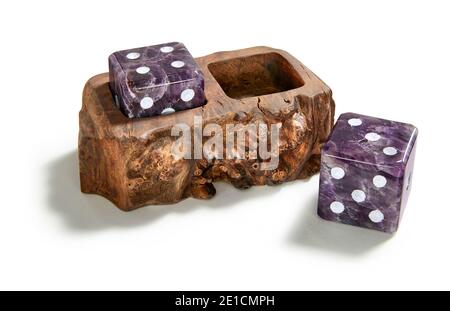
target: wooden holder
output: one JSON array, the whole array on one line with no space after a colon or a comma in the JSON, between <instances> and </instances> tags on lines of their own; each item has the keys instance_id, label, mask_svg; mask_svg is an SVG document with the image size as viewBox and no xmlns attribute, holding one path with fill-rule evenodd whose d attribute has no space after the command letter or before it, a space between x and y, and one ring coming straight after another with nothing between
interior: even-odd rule
<instances>
[{"instance_id":1,"label":"wooden holder","mask_svg":"<svg viewBox=\"0 0 450 311\"><path fill-rule=\"evenodd\" d=\"M205 199L215 195L214 181L226 181L238 188L246 188L256 185L271 185L308 177L319 171L321 146L328 136L334 123L334 105L331 89L297 60L285 51L264 47L255 47L229 52L219 52L196 59L205 77L205 90L207 101L205 106L164 116L138 119L128 119L116 108L108 85L109 79L107 73L94 76L87 82L83 92L83 104L79 116L79 163L81 187L82 192L102 195L123 210L130 210L149 204L164 204L175 203L189 197ZM274 170L260 170L262 160L200 159L175 158L171 150L177 137L170 136L173 125L181 123L194 127L194 116L202 116L203 126L212 123L218 124L225 130L226 124L244 124L265 122L268 126L281 122L280 135L279 164Z\"/></svg>"}]
</instances>

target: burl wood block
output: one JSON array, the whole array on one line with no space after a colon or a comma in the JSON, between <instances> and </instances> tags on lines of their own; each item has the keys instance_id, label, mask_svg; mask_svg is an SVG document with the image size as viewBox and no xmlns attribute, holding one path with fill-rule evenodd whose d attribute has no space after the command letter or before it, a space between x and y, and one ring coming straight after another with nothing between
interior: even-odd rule
<instances>
[{"instance_id":1,"label":"burl wood block","mask_svg":"<svg viewBox=\"0 0 450 311\"><path fill-rule=\"evenodd\" d=\"M307 178L318 172L320 168L320 151L332 128L334 121L334 104L330 88L300 62L285 51L264 47L256 47L228 52L220 52L196 59L205 79L205 93L207 105L170 114L146 118L129 119L116 107L109 86L109 74L105 73L92 77L84 87L82 108L79 115L80 124L79 139L79 163L81 187L82 192L99 194L110 200L121 209L128 211L145 205L175 203L190 197L201 199L211 198L215 194L214 181L226 181L238 188L243 189L256 185L274 185L293 180ZM245 146L246 155L244 159L217 158L206 156L189 159L174 155L173 149L178 137L172 136L171 131L175 124L186 124L194 135L195 120L200 120L203 128L209 124L218 124L226 134L228 125L266 124L269 129L275 124L279 124L278 164L275 168L263 169L268 159L248 157L249 145ZM200 140L206 141L210 136L203 136ZM229 149L223 154L232 153Z\"/></svg>"}]
</instances>

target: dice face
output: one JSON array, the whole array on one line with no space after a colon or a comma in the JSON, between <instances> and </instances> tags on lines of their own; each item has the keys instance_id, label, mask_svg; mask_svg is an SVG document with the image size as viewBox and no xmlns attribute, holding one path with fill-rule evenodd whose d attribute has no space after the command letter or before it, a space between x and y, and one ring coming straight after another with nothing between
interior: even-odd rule
<instances>
[{"instance_id":1,"label":"dice face","mask_svg":"<svg viewBox=\"0 0 450 311\"><path fill-rule=\"evenodd\" d=\"M411 188L411 182L418 130L413 125L370 117L352 113L347 113L340 116L328 140L322 150L318 211L319 216L325 219L343 223L392 233L396 231Z\"/></svg>"},{"instance_id":2,"label":"dice face","mask_svg":"<svg viewBox=\"0 0 450 311\"><path fill-rule=\"evenodd\" d=\"M115 52L109 58L110 86L117 106L128 118L143 117L168 114L178 111L198 107L206 103L204 91L204 78L195 61L185 46L181 43L174 42L165 44Z\"/></svg>"}]
</instances>

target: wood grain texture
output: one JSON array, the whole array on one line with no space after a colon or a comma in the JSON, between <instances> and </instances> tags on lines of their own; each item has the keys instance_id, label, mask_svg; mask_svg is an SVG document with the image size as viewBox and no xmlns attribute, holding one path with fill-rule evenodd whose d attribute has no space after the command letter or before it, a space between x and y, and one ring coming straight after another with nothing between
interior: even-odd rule
<instances>
[{"instance_id":1,"label":"wood grain texture","mask_svg":"<svg viewBox=\"0 0 450 311\"><path fill-rule=\"evenodd\" d=\"M87 82L83 92L83 102L79 117L79 161L81 192L101 194L123 210L131 210L145 205L175 203L189 197L207 199L215 194L214 181L226 181L238 188L244 189L256 185L273 185L302 178L307 178L319 171L321 147L331 131L334 120L334 104L331 89L301 63L284 51L263 46L228 52L220 52L196 59L205 77L206 105L195 109L182 111L169 115L138 119L127 119L115 106L108 84L108 73L94 76ZM171 137L171 130L174 124L184 123L193 129L195 116L202 116L203 126L212 123L220 124L224 132L226 124L272 124L281 123L280 135L279 164L275 170L260 170L262 159L187 159L174 157L171 151L177 137Z\"/></svg>"}]
</instances>

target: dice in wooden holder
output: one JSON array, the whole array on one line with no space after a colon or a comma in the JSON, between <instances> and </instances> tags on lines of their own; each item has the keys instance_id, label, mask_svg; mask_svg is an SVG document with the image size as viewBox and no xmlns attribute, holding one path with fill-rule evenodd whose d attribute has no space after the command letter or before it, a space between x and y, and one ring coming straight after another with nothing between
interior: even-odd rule
<instances>
[{"instance_id":1,"label":"dice in wooden holder","mask_svg":"<svg viewBox=\"0 0 450 311\"><path fill-rule=\"evenodd\" d=\"M255 47L236 51L220 52L195 59L205 76L205 92L208 103L204 106L167 115L137 119L128 119L117 109L110 91L108 74L104 73L91 78L84 87L82 108L79 115L79 163L81 192L103 195L121 209L128 211L145 205L175 203L190 197L206 200L215 194L214 181L226 181L238 188L244 189L256 185L272 185L309 177L319 171L321 147L331 131L334 121L334 104L331 89L301 63L285 51L264 47ZM251 124L281 124L279 132L278 167L264 171L260 165L265 161L259 158L231 159L212 159L208 158L188 159L174 156L172 149L178 137L171 136L171 130L175 124L184 124L194 128L194 116L201 117L203 127L210 123L218 124L226 133L226 125Z\"/></svg>"}]
</instances>

